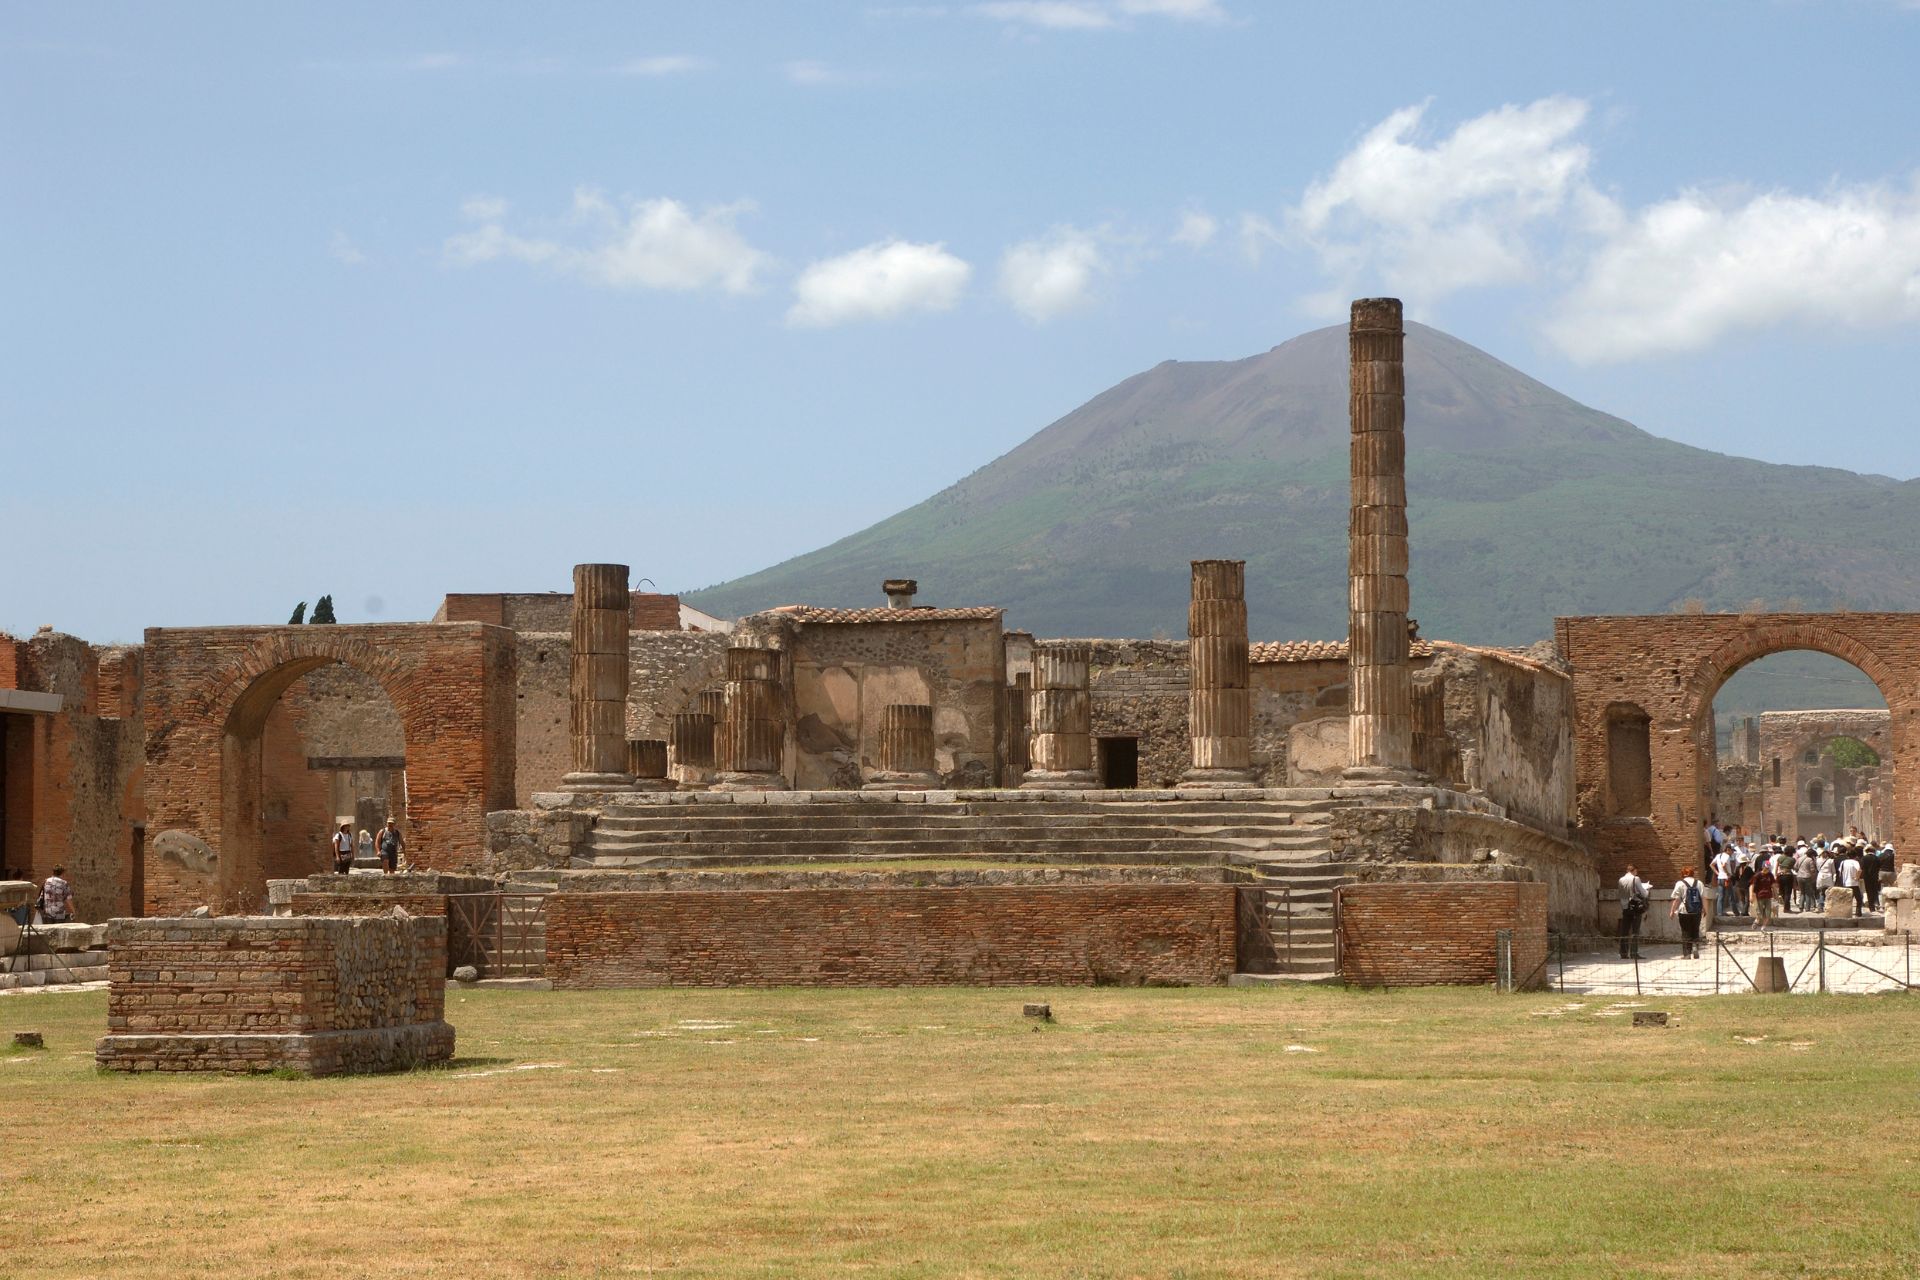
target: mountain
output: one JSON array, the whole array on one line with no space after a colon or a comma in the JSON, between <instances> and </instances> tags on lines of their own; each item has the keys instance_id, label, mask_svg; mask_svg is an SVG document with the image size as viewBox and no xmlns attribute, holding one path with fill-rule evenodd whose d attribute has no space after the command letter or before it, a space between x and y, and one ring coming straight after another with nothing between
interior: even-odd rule
<instances>
[{"instance_id":1,"label":"mountain","mask_svg":"<svg viewBox=\"0 0 1920 1280\"><path fill-rule=\"evenodd\" d=\"M1009 626L1045 635L1183 636L1190 558L1244 557L1254 638L1333 638L1346 632L1347 331L1340 325L1306 333L1263 354L1232 362L1166 362L1120 383L934 497L836 543L734 581L686 595L699 608L730 616L783 604L874 605L884 577L917 577L923 603L1004 605ZM1513 645L1547 638L1556 614L1656 613L1684 607L1737 608L1757 599L1801 608L1920 608L1920 483L1735 458L1665 440L1576 402L1445 332L1410 324L1406 339L1413 611L1427 636Z\"/></svg>"}]
</instances>

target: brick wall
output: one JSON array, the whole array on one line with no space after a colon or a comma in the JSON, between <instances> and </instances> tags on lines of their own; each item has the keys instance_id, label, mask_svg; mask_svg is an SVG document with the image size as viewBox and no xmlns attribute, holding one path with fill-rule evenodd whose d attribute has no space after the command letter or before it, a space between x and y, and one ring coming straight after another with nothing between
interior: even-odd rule
<instances>
[{"instance_id":1,"label":"brick wall","mask_svg":"<svg viewBox=\"0 0 1920 1280\"><path fill-rule=\"evenodd\" d=\"M1105 885L1097 886L553 894L547 900L547 973L556 988L648 986L804 985L808 986L1218 984L1235 970L1235 888L1227 885Z\"/></svg>"},{"instance_id":2,"label":"brick wall","mask_svg":"<svg viewBox=\"0 0 1920 1280\"><path fill-rule=\"evenodd\" d=\"M1726 679L1743 666L1768 654L1792 650L1820 651L1853 663L1875 681L1891 711L1890 750L1881 754L1898 776L1920 776L1920 735L1901 732L1920 712L1920 614L1852 613L1844 614L1720 614L1557 618L1555 645L1572 670L1576 804L1579 825L1599 857L1602 880L1617 879L1629 858L1655 883L1673 883L1684 865L1699 862L1701 827L1713 799L1712 700ZM1610 784L1609 715L1627 712L1648 717L1651 805L1645 816L1616 813ZM1892 793L1891 838L1900 846L1920 842L1920 791L1908 787Z\"/></svg>"},{"instance_id":3,"label":"brick wall","mask_svg":"<svg viewBox=\"0 0 1920 1280\"><path fill-rule=\"evenodd\" d=\"M305 674L333 663L347 663L377 682L398 713L406 745L409 806L403 821L411 864L441 870L471 865L485 852L484 813L513 804L513 636L499 627L459 624L154 629L147 632L145 697L146 771L150 849L160 836L177 831L201 841L217 855L222 897L255 906L264 897L266 852L260 847L260 773L245 744L261 733L278 697ZM148 858L146 892L150 911L185 910L204 901L204 891L166 858Z\"/></svg>"},{"instance_id":4,"label":"brick wall","mask_svg":"<svg viewBox=\"0 0 1920 1280\"><path fill-rule=\"evenodd\" d=\"M108 930L109 1032L95 1054L101 1065L123 1070L259 1071L285 1067L322 1073L351 1069L384 1069L451 1055L452 1031L444 1022L446 923L440 919L391 917L348 918L220 917L113 921Z\"/></svg>"},{"instance_id":5,"label":"brick wall","mask_svg":"<svg viewBox=\"0 0 1920 1280\"><path fill-rule=\"evenodd\" d=\"M1350 885L1340 892L1341 973L1349 984L1390 986L1493 984L1497 973L1495 930L1512 929L1515 980L1545 985L1547 887L1541 883L1508 881L1488 883L1391 883Z\"/></svg>"}]
</instances>

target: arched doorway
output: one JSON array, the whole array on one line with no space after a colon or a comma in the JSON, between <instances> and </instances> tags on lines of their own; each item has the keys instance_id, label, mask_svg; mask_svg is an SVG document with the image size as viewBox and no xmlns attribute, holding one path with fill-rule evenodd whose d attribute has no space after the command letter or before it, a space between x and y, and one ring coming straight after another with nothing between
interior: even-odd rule
<instances>
[{"instance_id":1,"label":"arched doorway","mask_svg":"<svg viewBox=\"0 0 1920 1280\"><path fill-rule=\"evenodd\" d=\"M331 869L331 837L343 820L356 832L375 830L391 815L406 829L405 731L397 706L375 677L346 662L316 656L295 661L257 678L236 700L222 731L220 901L228 909L259 910L268 880L300 877Z\"/></svg>"},{"instance_id":2,"label":"arched doorway","mask_svg":"<svg viewBox=\"0 0 1920 1280\"><path fill-rule=\"evenodd\" d=\"M262 787L276 708L289 689L314 673L343 664L376 685L397 716L406 783L405 808L409 860L417 866L451 871L476 866L486 855L486 813L513 806L515 727L515 639L511 630L480 623L150 629L146 634L146 783L149 833L145 880L149 915L185 912L212 899L227 909L258 909L269 867L282 857L307 870L316 854L304 841L269 843Z\"/></svg>"},{"instance_id":3,"label":"arched doorway","mask_svg":"<svg viewBox=\"0 0 1920 1280\"><path fill-rule=\"evenodd\" d=\"M1890 814L1882 817L1895 843L1920 841L1920 807L1899 787L1902 779L1920 776L1920 725L1920 614L1867 613L1806 615L1752 613L1558 619L1555 639L1573 675L1577 798L1581 833L1596 852L1602 876L1618 875L1629 860L1655 879L1676 876L1683 866L1699 863L1704 823L1713 815L1716 737L1712 710L1716 693L1742 669L1772 654L1801 649L1829 655L1858 667L1887 702L1886 750L1877 750L1891 781ZM1622 707L1645 712L1650 795L1645 814L1621 812L1609 768L1611 737L1618 745ZM1783 785L1790 770L1782 759Z\"/></svg>"}]
</instances>

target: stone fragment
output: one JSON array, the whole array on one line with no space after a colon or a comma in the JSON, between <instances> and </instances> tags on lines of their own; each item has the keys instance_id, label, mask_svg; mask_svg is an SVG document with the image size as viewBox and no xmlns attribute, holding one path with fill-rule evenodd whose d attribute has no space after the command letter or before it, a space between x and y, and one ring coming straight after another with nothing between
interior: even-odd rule
<instances>
[{"instance_id":1,"label":"stone fragment","mask_svg":"<svg viewBox=\"0 0 1920 1280\"><path fill-rule=\"evenodd\" d=\"M12 1037L12 1042L15 1047L30 1048L45 1048L43 1033L36 1031L15 1031Z\"/></svg>"},{"instance_id":2,"label":"stone fragment","mask_svg":"<svg viewBox=\"0 0 1920 1280\"><path fill-rule=\"evenodd\" d=\"M463 983L469 983L478 982L480 975L478 969L471 965L461 965L456 968L452 975L455 981Z\"/></svg>"},{"instance_id":3,"label":"stone fragment","mask_svg":"<svg viewBox=\"0 0 1920 1280\"><path fill-rule=\"evenodd\" d=\"M1637 1027L1663 1027L1669 1025L1669 1013L1665 1011L1639 1010L1632 1013L1632 1026Z\"/></svg>"},{"instance_id":4,"label":"stone fragment","mask_svg":"<svg viewBox=\"0 0 1920 1280\"><path fill-rule=\"evenodd\" d=\"M1044 1003L1028 1003L1023 1005L1023 1017L1052 1021L1052 1016L1050 1004Z\"/></svg>"}]
</instances>

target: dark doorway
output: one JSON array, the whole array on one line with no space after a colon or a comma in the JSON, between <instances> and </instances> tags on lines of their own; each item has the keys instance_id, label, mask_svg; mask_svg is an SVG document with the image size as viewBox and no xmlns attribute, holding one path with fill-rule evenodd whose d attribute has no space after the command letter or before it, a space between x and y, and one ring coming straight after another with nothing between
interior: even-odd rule
<instances>
[{"instance_id":1,"label":"dark doorway","mask_svg":"<svg viewBox=\"0 0 1920 1280\"><path fill-rule=\"evenodd\" d=\"M1138 787L1138 738L1130 737L1102 737L1097 740L1098 754L1097 762L1102 786L1109 789L1132 789Z\"/></svg>"},{"instance_id":2,"label":"dark doorway","mask_svg":"<svg viewBox=\"0 0 1920 1280\"><path fill-rule=\"evenodd\" d=\"M144 859L145 831L144 824L134 824L131 835L129 896L130 900L128 914L133 917L144 917L145 871Z\"/></svg>"}]
</instances>

